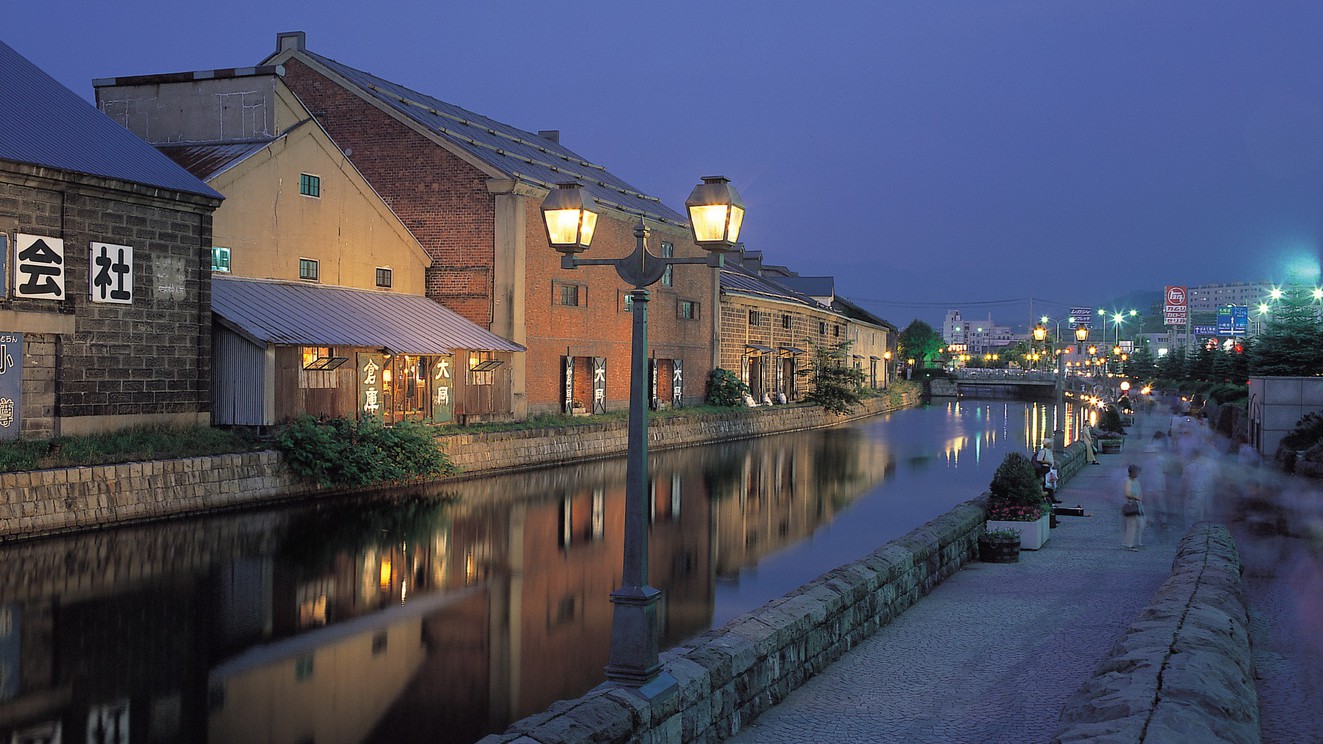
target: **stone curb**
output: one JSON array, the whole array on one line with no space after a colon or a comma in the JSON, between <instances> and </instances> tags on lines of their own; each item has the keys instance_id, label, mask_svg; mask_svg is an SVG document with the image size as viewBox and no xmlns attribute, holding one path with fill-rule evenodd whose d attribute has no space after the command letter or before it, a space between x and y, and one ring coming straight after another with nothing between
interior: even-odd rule
<instances>
[{"instance_id":1,"label":"stone curb","mask_svg":"<svg viewBox=\"0 0 1323 744\"><path fill-rule=\"evenodd\" d=\"M1232 536L1224 526L1205 522L1194 525L1180 542L1171 575L1109 653L1092 676L1066 703L1053 742L1144 742L1187 741L1260 743L1257 697L1249 638L1248 611L1241 587L1242 564Z\"/></svg>"}]
</instances>

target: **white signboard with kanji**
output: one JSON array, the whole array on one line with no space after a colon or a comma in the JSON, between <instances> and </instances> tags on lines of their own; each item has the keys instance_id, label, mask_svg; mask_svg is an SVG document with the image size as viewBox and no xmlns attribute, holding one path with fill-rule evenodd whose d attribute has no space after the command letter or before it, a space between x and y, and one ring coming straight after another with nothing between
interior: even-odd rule
<instances>
[{"instance_id":1,"label":"white signboard with kanji","mask_svg":"<svg viewBox=\"0 0 1323 744\"><path fill-rule=\"evenodd\" d=\"M89 261L89 282L91 302L106 303L133 304L133 247L94 242L91 245Z\"/></svg>"},{"instance_id":2,"label":"white signboard with kanji","mask_svg":"<svg viewBox=\"0 0 1323 744\"><path fill-rule=\"evenodd\" d=\"M63 240L58 238L20 234L15 237L14 286L13 296L17 298L45 299L60 301L65 299L65 265Z\"/></svg>"}]
</instances>

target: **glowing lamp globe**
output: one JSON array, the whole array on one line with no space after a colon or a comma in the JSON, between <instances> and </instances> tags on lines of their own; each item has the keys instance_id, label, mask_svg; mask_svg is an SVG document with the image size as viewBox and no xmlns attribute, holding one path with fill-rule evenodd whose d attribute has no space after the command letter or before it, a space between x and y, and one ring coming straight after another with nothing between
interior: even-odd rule
<instances>
[{"instance_id":1,"label":"glowing lamp globe","mask_svg":"<svg viewBox=\"0 0 1323 744\"><path fill-rule=\"evenodd\" d=\"M548 194L541 205L541 209L550 245L559 252L570 255L587 250L592 240L598 215L596 202L576 183L562 183Z\"/></svg>"},{"instance_id":2,"label":"glowing lamp globe","mask_svg":"<svg viewBox=\"0 0 1323 744\"><path fill-rule=\"evenodd\" d=\"M702 183L695 187L685 203L695 241L701 247L710 251L726 251L734 247L738 241L745 209L744 204L725 176L705 176Z\"/></svg>"}]
</instances>

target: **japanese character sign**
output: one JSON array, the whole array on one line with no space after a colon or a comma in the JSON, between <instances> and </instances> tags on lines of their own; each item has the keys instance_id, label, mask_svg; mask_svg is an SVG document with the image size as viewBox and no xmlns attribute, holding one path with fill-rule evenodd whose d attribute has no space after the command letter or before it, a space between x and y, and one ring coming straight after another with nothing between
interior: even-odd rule
<instances>
[{"instance_id":1,"label":"japanese character sign","mask_svg":"<svg viewBox=\"0 0 1323 744\"><path fill-rule=\"evenodd\" d=\"M605 404L606 382L606 357L593 357L593 376L593 396L592 413L601 414L606 412Z\"/></svg>"},{"instance_id":2,"label":"japanese character sign","mask_svg":"<svg viewBox=\"0 0 1323 744\"><path fill-rule=\"evenodd\" d=\"M382 392L382 369L383 359L380 354L358 354L358 374L360 410L363 417L381 418L383 405Z\"/></svg>"},{"instance_id":3,"label":"japanese character sign","mask_svg":"<svg viewBox=\"0 0 1323 744\"><path fill-rule=\"evenodd\" d=\"M450 422L454 417L452 361L449 355L438 359L434 365L432 379L432 417L435 422Z\"/></svg>"},{"instance_id":4,"label":"japanese character sign","mask_svg":"<svg viewBox=\"0 0 1323 744\"><path fill-rule=\"evenodd\" d=\"M0 333L0 440L17 439L21 431L22 392L23 335L14 333Z\"/></svg>"},{"instance_id":5,"label":"japanese character sign","mask_svg":"<svg viewBox=\"0 0 1323 744\"><path fill-rule=\"evenodd\" d=\"M90 301L100 303L110 303L131 304L133 300L133 247L92 242L89 260Z\"/></svg>"},{"instance_id":6,"label":"japanese character sign","mask_svg":"<svg viewBox=\"0 0 1323 744\"><path fill-rule=\"evenodd\" d=\"M15 244L16 256L14 282L14 297L59 300L65 299L64 279L65 275L64 246L62 239L49 237L18 234Z\"/></svg>"},{"instance_id":7,"label":"japanese character sign","mask_svg":"<svg viewBox=\"0 0 1323 744\"><path fill-rule=\"evenodd\" d=\"M682 406L683 390L683 361L679 359L673 360L672 384L672 406L678 408Z\"/></svg>"}]
</instances>

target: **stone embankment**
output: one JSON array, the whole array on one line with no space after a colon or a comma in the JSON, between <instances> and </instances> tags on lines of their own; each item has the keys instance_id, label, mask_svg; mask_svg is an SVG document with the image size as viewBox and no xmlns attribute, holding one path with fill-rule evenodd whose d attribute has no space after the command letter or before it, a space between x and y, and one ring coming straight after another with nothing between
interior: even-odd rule
<instances>
[{"instance_id":1,"label":"stone embankment","mask_svg":"<svg viewBox=\"0 0 1323 744\"><path fill-rule=\"evenodd\" d=\"M239 507L347 493L342 489L321 488L301 481L284 466L276 451L149 462L0 474L0 539L35 536L202 513ZM439 438L439 445L466 476L546 466L621 455L627 450L627 427L624 419L573 427L476 434L457 434ZM815 406L780 406L763 410L701 415L678 415L653 419L649 431L650 447L658 450L824 427L917 404L917 393L893 407L880 398L869 399L851 416L834 416Z\"/></svg>"},{"instance_id":2,"label":"stone embankment","mask_svg":"<svg viewBox=\"0 0 1323 744\"><path fill-rule=\"evenodd\" d=\"M1225 526L1198 522L1181 541L1171 575L1128 629L1093 675L1065 705L1054 741L1099 743L1155 741L1260 742L1258 706L1249 638L1248 610L1241 588L1241 563L1234 541Z\"/></svg>"}]
</instances>

